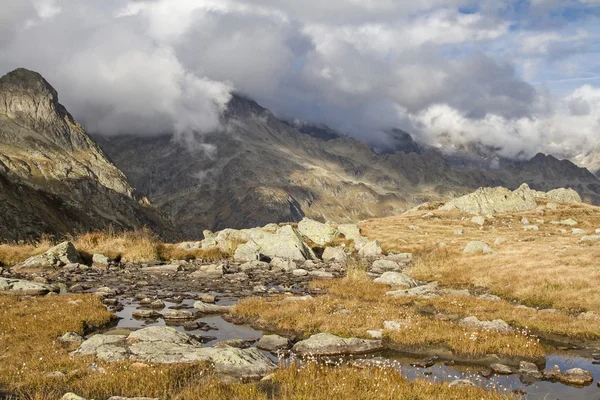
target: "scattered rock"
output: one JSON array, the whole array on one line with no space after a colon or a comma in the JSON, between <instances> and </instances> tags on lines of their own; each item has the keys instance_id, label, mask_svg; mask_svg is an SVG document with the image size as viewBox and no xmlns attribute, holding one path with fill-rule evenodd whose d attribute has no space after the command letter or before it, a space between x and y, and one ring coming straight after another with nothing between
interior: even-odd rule
<instances>
[{"instance_id":1,"label":"scattered rock","mask_svg":"<svg viewBox=\"0 0 600 400\"><path fill-rule=\"evenodd\" d=\"M18 264L13 267L13 270L17 272L24 269L33 268L41 268L57 266L63 266L67 264L78 263L81 261L81 257L71 242L65 241L56 246L51 248L41 255L32 256L23 262Z\"/></svg>"},{"instance_id":2,"label":"scattered rock","mask_svg":"<svg viewBox=\"0 0 600 400\"><path fill-rule=\"evenodd\" d=\"M522 374L530 376L537 379L541 379L542 378L542 374L534 363L523 361L521 361L519 367L519 372Z\"/></svg>"},{"instance_id":3,"label":"scattered rock","mask_svg":"<svg viewBox=\"0 0 600 400\"><path fill-rule=\"evenodd\" d=\"M51 285L24 280L16 279L0 278L0 292L5 292L3 291L27 295L45 295L49 293L58 293L59 289Z\"/></svg>"},{"instance_id":4,"label":"scattered rock","mask_svg":"<svg viewBox=\"0 0 600 400\"><path fill-rule=\"evenodd\" d=\"M582 386L591 384L593 382L593 378L590 372L586 370L579 368L572 368L559 375L559 381L566 384L573 385Z\"/></svg>"},{"instance_id":5,"label":"scattered rock","mask_svg":"<svg viewBox=\"0 0 600 400\"><path fill-rule=\"evenodd\" d=\"M379 277L374 280L374 282L386 284L392 286L403 286L407 288L412 288L418 286L418 283L413 279L407 275L402 273L396 272L385 272Z\"/></svg>"},{"instance_id":6,"label":"scattered rock","mask_svg":"<svg viewBox=\"0 0 600 400\"><path fill-rule=\"evenodd\" d=\"M163 318L166 320L186 320L193 319L195 318L195 314L190 311L186 310L169 310L163 314Z\"/></svg>"},{"instance_id":7,"label":"scattered rock","mask_svg":"<svg viewBox=\"0 0 600 400\"><path fill-rule=\"evenodd\" d=\"M59 337L59 342L64 345L80 345L84 340L82 336L77 333L73 332L66 332L60 339Z\"/></svg>"},{"instance_id":8,"label":"scattered rock","mask_svg":"<svg viewBox=\"0 0 600 400\"><path fill-rule=\"evenodd\" d=\"M366 258L372 257L376 257L380 256L383 252L380 244L379 241L375 240L367 243L359 250L359 255Z\"/></svg>"},{"instance_id":9,"label":"scattered rock","mask_svg":"<svg viewBox=\"0 0 600 400\"><path fill-rule=\"evenodd\" d=\"M338 226L339 232L344 235L345 238L354 242L354 246L358 251L365 245L369 242L368 238L361 236L360 231L357 225L353 224L343 224Z\"/></svg>"},{"instance_id":10,"label":"scattered rock","mask_svg":"<svg viewBox=\"0 0 600 400\"><path fill-rule=\"evenodd\" d=\"M154 310L147 310L143 309L145 310L136 310L132 312L132 317L137 319L148 320L160 318L162 315L156 311Z\"/></svg>"},{"instance_id":11,"label":"scattered rock","mask_svg":"<svg viewBox=\"0 0 600 400\"><path fill-rule=\"evenodd\" d=\"M284 337L275 334L273 335L264 335L257 343L256 347L262 350L273 352L277 352L279 350L286 350L290 348L290 343L288 339Z\"/></svg>"},{"instance_id":12,"label":"scattered rock","mask_svg":"<svg viewBox=\"0 0 600 400\"><path fill-rule=\"evenodd\" d=\"M558 221L551 221L550 223L554 225L558 225L573 226L577 225L577 222L574 220L570 218L569 219Z\"/></svg>"},{"instance_id":13,"label":"scattered rock","mask_svg":"<svg viewBox=\"0 0 600 400\"><path fill-rule=\"evenodd\" d=\"M293 347L293 351L300 356L310 355L317 356L327 356L342 355L363 354L378 351L384 348L381 341L377 340L350 338L344 338L328 333L321 333L313 335L307 339L296 343Z\"/></svg>"},{"instance_id":14,"label":"scattered rock","mask_svg":"<svg viewBox=\"0 0 600 400\"><path fill-rule=\"evenodd\" d=\"M475 216L471 218L471 222L480 226L483 226L485 223L486 219L482 216Z\"/></svg>"},{"instance_id":15,"label":"scattered rock","mask_svg":"<svg viewBox=\"0 0 600 400\"><path fill-rule=\"evenodd\" d=\"M466 246L463 251L465 253L480 253L487 254L495 252L493 251L495 250L491 249L487 243L480 241L470 241Z\"/></svg>"},{"instance_id":16,"label":"scattered rock","mask_svg":"<svg viewBox=\"0 0 600 400\"><path fill-rule=\"evenodd\" d=\"M381 274L387 272L399 272L403 269L397 262L385 259L386 260L377 260L373 262L370 272L377 274Z\"/></svg>"},{"instance_id":17,"label":"scattered rock","mask_svg":"<svg viewBox=\"0 0 600 400\"><path fill-rule=\"evenodd\" d=\"M512 374L512 372L511 368L503 364L497 363L495 363L489 366L494 373L501 375L508 375Z\"/></svg>"},{"instance_id":18,"label":"scattered rock","mask_svg":"<svg viewBox=\"0 0 600 400\"><path fill-rule=\"evenodd\" d=\"M347 256L343 248L337 247L333 247L327 246L329 247L326 247L322 255L323 262L324 261L331 261L333 260L343 262L345 261Z\"/></svg>"},{"instance_id":19,"label":"scattered rock","mask_svg":"<svg viewBox=\"0 0 600 400\"><path fill-rule=\"evenodd\" d=\"M193 279L218 279L222 278L224 273L222 265L215 265L211 264L209 265L202 265L197 271L190 273L189 277Z\"/></svg>"},{"instance_id":20,"label":"scattered rock","mask_svg":"<svg viewBox=\"0 0 600 400\"><path fill-rule=\"evenodd\" d=\"M199 312L205 314L218 314L227 313L231 310L232 306L221 306L213 304L208 304L201 301L196 301L194 304L194 308Z\"/></svg>"}]
</instances>

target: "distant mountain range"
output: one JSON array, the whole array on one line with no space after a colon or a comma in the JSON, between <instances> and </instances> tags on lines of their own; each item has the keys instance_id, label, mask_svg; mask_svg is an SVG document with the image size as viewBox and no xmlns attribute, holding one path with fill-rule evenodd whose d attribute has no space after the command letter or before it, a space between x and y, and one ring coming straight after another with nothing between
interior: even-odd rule
<instances>
[{"instance_id":1,"label":"distant mountain range","mask_svg":"<svg viewBox=\"0 0 600 400\"><path fill-rule=\"evenodd\" d=\"M486 149L462 149L451 154L423 146L402 130L390 130L388 144L373 149L326 126L296 121L283 121L253 100L234 94L222 119L224 130L200 136L198 140L215 148L211 153L188 147L172 135L152 136L121 135L110 137L96 133L93 141L59 102L57 92L38 74L20 68L0 78L0 238L11 240L27 239L45 233L57 234L98 229L111 225L121 228L148 226L166 238L200 238L204 229L240 228L257 226L272 222L297 221L305 216L324 221L349 222L397 214L425 201L446 199L468 193L481 186L503 186L513 189L526 182L534 189L546 191L558 187L570 187L578 191L584 201L600 204L600 180L587 170L570 162L539 154L529 161L493 160Z\"/></svg>"}]
</instances>

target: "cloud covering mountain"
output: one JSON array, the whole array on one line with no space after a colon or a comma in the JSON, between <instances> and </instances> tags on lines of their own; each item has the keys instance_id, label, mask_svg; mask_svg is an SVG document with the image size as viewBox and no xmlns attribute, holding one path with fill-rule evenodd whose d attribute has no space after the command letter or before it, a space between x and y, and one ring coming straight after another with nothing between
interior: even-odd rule
<instances>
[{"instance_id":1,"label":"cloud covering mountain","mask_svg":"<svg viewBox=\"0 0 600 400\"><path fill-rule=\"evenodd\" d=\"M497 148L506 157L525 157L541 151L569 157L600 144L600 40L600 3L593 0L546 0L492 1L432 0L417 2L386 0L277 1L273 0L164 0L144 1L96 0L73 2L62 0L5 0L0 18L0 73L22 66L39 71L57 86L63 102L89 131L107 134L131 133L153 135L173 132L189 145L202 145L201 134L218 129L221 115L233 91L248 95L284 118L307 120L326 124L363 141L386 140L382 133L396 126L433 145L441 139L460 144L476 141Z\"/></svg>"}]
</instances>

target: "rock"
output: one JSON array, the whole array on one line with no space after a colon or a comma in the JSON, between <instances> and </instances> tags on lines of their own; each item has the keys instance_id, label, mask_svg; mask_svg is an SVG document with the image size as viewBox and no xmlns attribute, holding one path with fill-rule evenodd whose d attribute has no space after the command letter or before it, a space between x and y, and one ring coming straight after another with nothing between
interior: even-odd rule
<instances>
[{"instance_id":1,"label":"rock","mask_svg":"<svg viewBox=\"0 0 600 400\"><path fill-rule=\"evenodd\" d=\"M332 261L332 260L336 261L345 262L347 256L343 248L337 247L333 247L327 246L329 247L326 247L322 255L322 259L325 261Z\"/></svg>"},{"instance_id":2,"label":"rock","mask_svg":"<svg viewBox=\"0 0 600 400\"><path fill-rule=\"evenodd\" d=\"M189 275L190 278L195 279L207 280L218 279L222 278L224 273L222 265L217 265L212 264L208 265L203 265L197 270Z\"/></svg>"},{"instance_id":3,"label":"rock","mask_svg":"<svg viewBox=\"0 0 600 400\"><path fill-rule=\"evenodd\" d=\"M458 323L461 325L466 326L478 329L483 329L492 331L496 331L506 333L512 332L512 328L504 321L500 319L495 320L491 321L480 321L476 316L471 316L463 319Z\"/></svg>"},{"instance_id":4,"label":"rock","mask_svg":"<svg viewBox=\"0 0 600 400\"><path fill-rule=\"evenodd\" d=\"M110 347L117 347L124 346L127 336L123 335L117 335L97 334L92 336L81 344L78 349L71 353L71 355L91 355L96 354L99 349Z\"/></svg>"},{"instance_id":5,"label":"rock","mask_svg":"<svg viewBox=\"0 0 600 400\"><path fill-rule=\"evenodd\" d=\"M258 286L254 286L252 290L254 294L255 293L266 293L268 289L266 286L262 285L256 285Z\"/></svg>"},{"instance_id":6,"label":"rock","mask_svg":"<svg viewBox=\"0 0 600 400\"><path fill-rule=\"evenodd\" d=\"M250 235L246 232L238 230L232 229L224 229L217 234L215 238L208 238L204 240L212 241L216 242L216 246L225 253L230 254L234 254L238 246L247 242L250 240Z\"/></svg>"},{"instance_id":7,"label":"rock","mask_svg":"<svg viewBox=\"0 0 600 400\"><path fill-rule=\"evenodd\" d=\"M94 266L95 265L103 267L107 267L111 261L110 258L102 254L93 254L92 258L92 262Z\"/></svg>"},{"instance_id":8,"label":"rock","mask_svg":"<svg viewBox=\"0 0 600 400\"><path fill-rule=\"evenodd\" d=\"M359 250L370 241L367 238L361 235L358 226L354 224L343 224L338 226L339 232L344 235L345 238L354 242L354 247Z\"/></svg>"},{"instance_id":9,"label":"rock","mask_svg":"<svg viewBox=\"0 0 600 400\"><path fill-rule=\"evenodd\" d=\"M497 363L495 363L489 366L494 373L501 375L508 375L512 374L512 372L511 368L503 364Z\"/></svg>"},{"instance_id":10,"label":"rock","mask_svg":"<svg viewBox=\"0 0 600 400\"><path fill-rule=\"evenodd\" d=\"M82 336L77 333L73 332L67 332L62 336L58 339L61 344L66 345L79 345L84 342L84 340Z\"/></svg>"},{"instance_id":11,"label":"rock","mask_svg":"<svg viewBox=\"0 0 600 400\"><path fill-rule=\"evenodd\" d=\"M538 195L538 197L546 198L552 200L556 202L570 202L581 203L582 201L581 197L575 190L571 189L562 188L559 188L548 191L547 193Z\"/></svg>"},{"instance_id":12,"label":"rock","mask_svg":"<svg viewBox=\"0 0 600 400\"><path fill-rule=\"evenodd\" d=\"M194 308L199 312L205 314L218 314L227 313L231 310L232 306L221 306L213 304L208 304L201 301L196 301L194 304Z\"/></svg>"},{"instance_id":13,"label":"rock","mask_svg":"<svg viewBox=\"0 0 600 400\"><path fill-rule=\"evenodd\" d=\"M486 219L482 216L475 216L471 218L471 222L480 226L483 226L485 223Z\"/></svg>"},{"instance_id":14,"label":"rock","mask_svg":"<svg viewBox=\"0 0 600 400\"><path fill-rule=\"evenodd\" d=\"M462 229L456 229L458 230L453 230L453 235L460 236L462 236L464 232Z\"/></svg>"},{"instance_id":15,"label":"rock","mask_svg":"<svg viewBox=\"0 0 600 400\"><path fill-rule=\"evenodd\" d=\"M171 273L175 273L181 271L182 269L181 265L175 264L171 264L167 265L162 265L146 267L140 270L144 273L154 274Z\"/></svg>"},{"instance_id":16,"label":"rock","mask_svg":"<svg viewBox=\"0 0 600 400\"><path fill-rule=\"evenodd\" d=\"M163 314L163 318L166 320L186 320L193 319L195 318L195 314L190 311L186 310L169 310Z\"/></svg>"},{"instance_id":17,"label":"rock","mask_svg":"<svg viewBox=\"0 0 600 400\"><path fill-rule=\"evenodd\" d=\"M505 242L506 240L503 238L496 238L494 244L495 246L499 246Z\"/></svg>"},{"instance_id":18,"label":"rock","mask_svg":"<svg viewBox=\"0 0 600 400\"><path fill-rule=\"evenodd\" d=\"M216 238L217 236L216 234L209 230L203 230L203 236L205 239Z\"/></svg>"},{"instance_id":19,"label":"rock","mask_svg":"<svg viewBox=\"0 0 600 400\"><path fill-rule=\"evenodd\" d=\"M71 242L65 241L56 246L51 248L41 255L33 256L23 262L16 265L12 268L16 272L30 268L40 268L56 266L63 266L67 264L77 263L81 262L81 257Z\"/></svg>"},{"instance_id":20,"label":"rock","mask_svg":"<svg viewBox=\"0 0 600 400\"><path fill-rule=\"evenodd\" d=\"M202 294L200 297L200 301L201 301L204 303L213 304L216 302L216 298L214 295L206 294Z\"/></svg>"},{"instance_id":21,"label":"rock","mask_svg":"<svg viewBox=\"0 0 600 400\"><path fill-rule=\"evenodd\" d=\"M240 268L241 271L246 273L251 272L266 272L270 270L270 266L269 263L264 262L260 261L250 261L241 265Z\"/></svg>"},{"instance_id":22,"label":"rock","mask_svg":"<svg viewBox=\"0 0 600 400\"><path fill-rule=\"evenodd\" d=\"M577 222L574 220L570 218L569 219L558 221L551 221L550 223L554 225L558 225L573 226L577 225Z\"/></svg>"},{"instance_id":23,"label":"rock","mask_svg":"<svg viewBox=\"0 0 600 400\"><path fill-rule=\"evenodd\" d=\"M278 257L283 259L296 260L316 259L314 252L305 244L300 235L292 226L287 225L279 228L275 234L263 232L252 237L252 239L259 247L260 253L272 259Z\"/></svg>"},{"instance_id":24,"label":"rock","mask_svg":"<svg viewBox=\"0 0 600 400\"><path fill-rule=\"evenodd\" d=\"M434 365L439 361L439 357L437 356L432 356L416 362L410 364L411 366L419 368L428 368Z\"/></svg>"},{"instance_id":25,"label":"rock","mask_svg":"<svg viewBox=\"0 0 600 400\"><path fill-rule=\"evenodd\" d=\"M386 296L397 297L415 297L413 296L428 297L437 296L437 288L439 284L438 282L432 282L425 285L418 286L407 290L398 290L386 292Z\"/></svg>"},{"instance_id":26,"label":"rock","mask_svg":"<svg viewBox=\"0 0 600 400\"><path fill-rule=\"evenodd\" d=\"M483 294L478 296L478 298L482 300L493 301L501 301L501 298L498 296L490 294Z\"/></svg>"},{"instance_id":27,"label":"rock","mask_svg":"<svg viewBox=\"0 0 600 400\"><path fill-rule=\"evenodd\" d=\"M271 266L271 270L276 271L289 272L293 271L296 267L296 265L292 260L279 258L280 257L276 257L272 259L271 260L270 264Z\"/></svg>"},{"instance_id":28,"label":"rock","mask_svg":"<svg viewBox=\"0 0 600 400\"><path fill-rule=\"evenodd\" d=\"M156 311L154 310L136 310L132 312L132 317L137 319L148 320L160 318L162 315Z\"/></svg>"},{"instance_id":29,"label":"rock","mask_svg":"<svg viewBox=\"0 0 600 400\"><path fill-rule=\"evenodd\" d=\"M324 271L316 270L314 271L309 271L308 274L310 276L319 279L330 279L334 278L334 275L332 273Z\"/></svg>"},{"instance_id":30,"label":"rock","mask_svg":"<svg viewBox=\"0 0 600 400\"><path fill-rule=\"evenodd\" d=\"M315 299L313 297L309 295L304 295L306 296L293 296L287 297L281 300L280 303L285 303L303 301L311 301Z\"/></svg>"},{"instance_id":31,"label":"rock","mask_svg":"<svg viewBox=\"0 0 600 400\"><path fill-rule=\"evenodd\" d=\"M58 293L59 289L53 286L47 284L34 282L25 280L2 278L0 278L0 292L9 292L26 295L45 295L49 293Z\"/></svg>"},{"instance_id":32,"label":"rock","mask_svg":"<svg viewBox=\"0 0 600 400\"><path fill-rule=\"evenodd\" d=\"M572 368L559 375L559 381L566 384L582 386L591 384L593 381L593 377L589 371L578 368Z\"/></svg>"},{"instance_id":33,"label":"rock","mask_svg":"<svg viewBox=\"0 0 600 400\"><path fill-rule=\"evenodd\" d=\"M586 236L582 236L580 239L580 241L584 242L589 241L599 241L600 239L600 235L588 235Z\"/></svg>"},{"instance_id":34,"label":"rock","mask_svg":"<svg viewBox=\"0 0 600 400\"><path fill-rule=\"evenodd\" d=\"M367 333L371 338L379 340L383 339L383 330L379 329L380 330L367 330Z\"/></svg>"},{"instance_id":35,"label":"rock","mask_svg":"<svg viewBox=\"0 0 600 400\"><path fill-rule=\"evenodd\" d=\"M245 349L250 347L257 341L254 339L231 339L213 344L212 348L221 348L232 347L241 349Z\"/></svg>"},{"instance_id":36,"label":"rock","mask_svg":"<svg viewBox=\"0 0 600 400\"><path fill-rule=\"evenodd\" d=\"M305 217L298 224L298 232L305 237L306 237L315 243L322 246L329 243L333 242L333 240L339 236L339 231L331 226L321 223Z\"/></svg>"},{"instance_id":37,"label":"rock","mask_svg":"<svg viewBox=\"0 0 600 400\"><path fill-rule=\"evenodd\" d=\"M69 393L71 392L64 394L61 400L86 400L86 399L73 393Z\"/></svg>"},{"instance_id":38,"label":"rock","mask_svg":"<svg viewBox=\"0 0 600 400\"><path fill-rule=\"evenodd\" d=\"M495 250L491 249L487 243L480 241L470 241L466 246L463 251L465 253L480 253L487 254L495 252L493 251Z\"/></svg>"},{"instance_id":39,"label":"rock","mask_svg":"<svg viewBox=\"0 0 600 400\"><path fill-rule=\"evenodd\" d=\"M140 397L132 397L130 398L118 396L113 396L107 399L110 400L161 400L158 398Z\"/></svg>"},{"instance_id":40,"label":"rock","mask_svg":"<svg viewBox=\"0 0 600 400\"><path fill-rule=\"evenodd\" d=\"M528 225L530 224L529 220L525 217L522 217L520 222L521 222L522 225Z\"/></svg>"},{"instance_id":41,"label":"rock","mask_svg":"<svg viewBox=\"0 0 600 400\"><path fill-rule=\"evenodd\" d=\"M384 348L381 341L377 340L350 338L344 338L328 333L321 333L313 335L307 339L296 343L293 347L293 351L300 356L310 355L315 356L327 356L342 355L363 354L378 351Z\"/></svg>"},{"instance_id":42,"label":"rock","mask_svg":"<svg viewBox=\"0 0 600 400\"><path fill-rule=\"evenodd\" d=\"M410 327L410 323L403 322L397 321L384 321L383 325L385 330L395 331L399 331L405 328L406 328Z\"/></svg>"},{"instance_id":43,"label":"rock","mask_svg":"<svg viewBox=\"0 0 600 400\"><path fill-rule=\"evenodd\" d=\"M274 223L270 223L261 228L264 231L270 233L277 233L275 232L279 229L279 225L278 225Z\"/></svg>"},{"instance_id":44,"label":"rock","mask_svg":"<svg viewBox=\"0 0 600 400\"><path fill-rule=\"evenodd\" d=\"M202 247L202 242L200 241L194 241L192 242L183 242L178 244L177 247L179 249L186 250L190 250L201 249Z\"/></svg>"},{"instance_id":45,"label":"rock","mask_svg":"<svg viewBox=\"0 0 600 400\"><path fill-rule=\"evenodd\" d=\"M479 188L475 192L450 201L439 209L449 211L455 209L472 214L486 215L490 214L519 212L531 210L535 210L537 205L533 191L524 183L521 187L514 191L502 187L490 188Z\"/></svg>"},{"instance_id":46,"label":"rock","mask_svg":"<svg viewBox=\"0 0 600 400\"><path fill-rule=\"evenodd\" d=\"M544 379L552 381L554 381L558 380L561 374L561 372L560 368L556 365L555 365L550 369L546 369L542 371L542 375Z\"/></svg>"},{"instance_id":47,"label":"rock","mask_svg":"<svg viewBox=\"0 0 600 400\"><path fill-rule=\"evenodd\" d=\"M524 227L523 225L523 230L526 231L539 231L539 227L536 225L525 225Z\"/></svg>"},{"instance_id":48,"label":"rock","mask_svg":"<svg viewBox=\"0 0 600 400\"><path fill-rule=\"evenodd\" d=\"M257 343L256 347L262 350L273 352L277 352L279 350L286 350L290 348L290 343L288 339L275 334L273 335L264 335Z\"/></svg>"},{"instance_id":49,"label":"rock","mask_svg":"<svg viewBox=\"0 0 600 400\"><path fill-rule=\"evenodd\" d=\"M370 272L377 274L381 274L387 272L400 272L403 268L397 262L385 259L387 260L377 260L373 262Z\"/></svg>"},{"instance_id":50,"label":"rock","mask_svg":"<svg viewBox=\"0 0 600 400\"><path fill-rule=\"evenodd\" d=\"M519 367L519 372L522 374L530 376L537 379L541 379L542 378L542 374L534 363L523 361L521 361Z\"/></svg>"},{"instance_id":51,"label":"rock","mask_svg":"<svg viewBox=\"0 0 600 400\"><path fill-rule=\"evenodd\" d=\"M386 284L392 286L403 286L407 288L412 288L418 286L416 281L405 274L397 272L384 272L380 277L375 279L374 282Z\"/></svg>"},{"instance_id":52,"label":"rock","mask_svg":"<svg viewBox=\"0 0 600 400\"><path fill-rule=\"evenodd\" d=\"M449 383L449 387L459 388L468 387L475 387L476 385L472 382L470 380L462 379L456 379L458 380L453 380L453 381Z\"/></svg>"},{"instance_id":53,"label":"rock","mask_svg":"<svg viewBox=\"0 0 600 400\"><path fill-rule=\"evenodd\" d=\"M578 228L573 228L572 231L572 235L583 235L587 232L585 230Z\"/></svg>"},{"instance_id":54,"label":"rock","mask_svg":"<svg viewBox=\"0 0 600 400\"><path fill-rule=\"evenodd\" d=\"M240 262L254 261L260 259L260 250L261 250L260 246L253 241L249 241L249 242L239 245L236 250L234 254L234 260Z\"/></svg>"},{"instance_id":55,"label":"rock","mask_svg":"<svg viewBox=\"0 0 600 400\"><path fill-rule=\"evenodd\" d=\"M180 332L173 328L164 326L154 326L131 332L127 338L128 342L132 343L139 342L158 342L182 344L186 344L191 343L189 335Z\"/></svg>"},{"instance_id":56,"label":"rock","mask_svg":"<svg viewBox=\"0 0 600 400\"><path fill-rule=\"evenodd\" d=\"M380 256L383 252L380 244L379 241L375 240L367 243L359 250L359 255L362 257L368 258L372 257L376 257Z\"/></svg>"},{"instance_id":57,"label":"rock","mask_svg":"<svg viewBox=\"0 0 600 400\"><path fill-rule=\"evenodd\" d=\"M165 308L165 304L162 300L158 299L153 301L148 304L148 307L154 309L161 309Z\"/></svg>"},{"instance_id":58,"label":"rock","mask_svg":"<svg viewBox=\"0 0 600 400\"><path fill-rule=\"evenodd\" d=\"M304 276L308 275L308 271L307 271L304 269L295 269L292 271L292 275L297 276Z\"/></svg>"}]
</instances>

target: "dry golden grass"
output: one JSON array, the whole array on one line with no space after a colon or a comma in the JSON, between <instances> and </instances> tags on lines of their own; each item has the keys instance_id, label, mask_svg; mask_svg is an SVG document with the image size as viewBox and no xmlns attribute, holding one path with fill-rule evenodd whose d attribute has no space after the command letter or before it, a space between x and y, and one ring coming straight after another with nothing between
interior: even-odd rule
<instances>
[{"instance_id":1,"label":"dry golden grass","mask_svg":"<svg viewBox=\"0 0 600 400\"><path fill-rule=\"evenodd\" d=\"M421 218L427 211L423 210L388 218L368 221L361 225L362 232L372 239L380 240L385 251L398 252L411 252L418 256L416 265L411 272L416 278L429 281L437 280L444 284L466 287L483 287L504 298L519 301L528 305L540 307L551 307L574 312L589 311L600 313L600 297L597 290L600 284L600 266L597 261L600 256L600 242L579 242L580 236L571 235L571 227L550 224L550 222L572 218L578 222L577 228L583 228L590 236L600 224L600 208L584 204L564 204L558 209L508 215L497 215L493 220L488 220L482 229L470 221L471 216L463 213L434 211L435 216L427 219ZM467 242L481 239L497 251L492 254L467 255L462 253ZM531 223L539 226L539 231L524 231L520 221L525 216ZM462 236L453 235L453 231L459 229L465 231ZM494 245L496 238L502 238L505 243ZM534 218L544 219L545 223L535 222ZM419 226L419 230L411 230L408 226ZM438 245L442 242L447 245L443 249Z\"/></svg>"},{"instance_id":2,"label":"dry golden grass","mask_svg":"<svg viewBox=\"0 0 600 400\"><path fill-rule=\"evenodd\" d=\"M131 231L116 231L110 228L104 231L90 233L74 236L67 236L67 240L71 241L82 256L85 262L89 264L93 254L103 254L112 259L133 262L145 262L155 260L170 260L174 259L181 260L202 259L208 261L216 261L228 258L232 255L217 249L196 249L186 250L178 248L176 244L164 243L151 231L147 229L138 229ZM0 244L0 265L12 266L34 255L41 254L58 243L46 238L37 243L27 244Z\"/></svg>"},{"instance_id":3,"label":"dry golden grass","mask_svg":"<svg viewBox=\"0 0 600 400\"><path fill-rule=\"evenodd\" d=\"M509 357L513 356L535 358L543 356L544 352L538 341L521 332L510 334L496 332L478 331L475 335L473 329L462 326L446 318L434 318L429 315L424 315L423 310L429 311L436 300L421 300L406 298L395 298L384 295L389 290L389 286L375 283L359 273L349 278L314 283L313 286L329 290L327 294L316 297L313 301L280 302L281 298L250 298L240 301L232 312L235 316L272 325L281 330L292 330L308 335L320 332L328 332L345 337L358 337L369 338L367 330L382 329L385 321L400 321L406 326L399 331L385 331L384 333L391 342L406 351L421 352L430 348L441 348L460 356L469 357L480 357L492 353ZM462 298L455 297L446 300L450 303L444 305L449 312L458 314L455 319L473 314L469 311L460 313ZM493 310L486 314L482 300L478 316L485 317L492 315ZM506 303L502 303L507 307L515 308ZM441 306L439 311L446 311Z\"/></svg>"},{"instance_id":4,"label":"dry golden grass","mask_svg":"<svg viewBox=\"0 0 600 400\"><path fill-rule=\"evenodd\" d=\"M17 398L41 400L59 399L65 392L73 392L86 398L105 399L111 396L146 396L167 399L235 399L254 400L279 399L284 400L335 399L355 400L367 398L374 399L398 398L403 399L503 399L499 395L475 388L451 389L447 385L433 384L424 381L407 382L398 372L374 369L362 370L347 368L331 369L316 365L298 369L294 366L277 371L269 382L256 384L227 384L218 382L207 365L154 365L142 366L131 363L97 363L105 372L89 370L93 357L69 357L70 350L57 342L57 338L70 330L82 334L88 327L105 325L112 317L97 299L90 295L74 296L54 296L35 298L21 298L13 296L0 296L0 389L7 391ZM63 372L63 377L49 377L48 373Z\"/></svg>"},{"instance_id":5,"label":"dry golden grass","mask_svg":"<svg viewBox=\"0 0 600 400\"><path fill-rule=\"evenodd\" d=\"M223 385L215 382L205 386L196 386L181 393L176 399L231 400L360 400L368 399L377 400L399 399L424 400L439 400L454 399L458 400L481 399L499 400L511 398L492 392L487 392L479 388L450 388L445 384L435 384L421 380L410 382L403 378L400 372L389 369L356 369L348 367L331 368L311 363L301 368L291 367L282 369L275 373L270 381L254 385Z\"/></svg>"}]
</instances>

